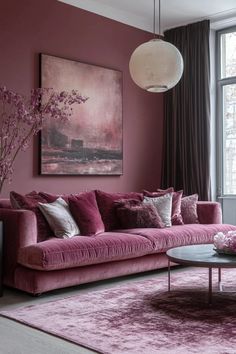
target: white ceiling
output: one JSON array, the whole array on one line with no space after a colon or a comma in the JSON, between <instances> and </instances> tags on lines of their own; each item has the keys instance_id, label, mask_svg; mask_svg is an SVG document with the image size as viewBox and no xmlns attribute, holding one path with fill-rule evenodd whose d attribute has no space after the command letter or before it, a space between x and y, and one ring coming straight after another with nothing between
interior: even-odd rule
<instances>
[{"instance_id":1,"label":"white ceiling","mask_svg":"<svg viewBox=\"0 0 236 354\"><path fill-rule=\"evenodd\" d=\"M215 26L215 28L226 27L236 24L236 0L161 0L161 15L162 31L182 25L195 22L204 19L209 18ZM74 6L75 6L118 21L142 29L149 31L153 31L153 0L57 0ZM157 16L158 18L158 0L156 0Z\"/></svg>"}]
</instances>

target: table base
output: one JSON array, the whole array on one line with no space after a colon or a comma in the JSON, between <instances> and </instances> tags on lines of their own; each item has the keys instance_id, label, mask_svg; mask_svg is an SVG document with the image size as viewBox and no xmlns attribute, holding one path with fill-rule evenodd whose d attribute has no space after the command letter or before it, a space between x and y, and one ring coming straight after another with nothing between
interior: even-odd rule
<instances>
[{"instance_id":1,"label":"table base","mask_svg":"<svg viewBox=\"0 0 236 354\"><path fill-rule=\"evenodd\" d=\"M212 287L212 271L213 267L209 267L208 270L209 270L208 275L208 304L211 305L212 305L212 296L213 292ZM228 287L222 284L221 268L217 268L218 270L218 288L219 292L236 292L236 288L231 288L230 290L226 290L227 288ZM168 292L172 291L171 290L171 272L170 268L171 268L170 264L170 260L168 260Z\"/></svg>"}]
</instances>

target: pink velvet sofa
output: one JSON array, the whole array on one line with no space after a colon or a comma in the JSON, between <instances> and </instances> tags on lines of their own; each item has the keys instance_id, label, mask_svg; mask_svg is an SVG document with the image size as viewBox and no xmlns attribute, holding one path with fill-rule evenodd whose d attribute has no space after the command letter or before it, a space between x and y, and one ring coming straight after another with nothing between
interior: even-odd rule
<instances>
[{"instance_id":1,"label":"pink velvet sofa","mask_svg":"<svg viewBox=\"0 0 236 354\"><path fill-rule=\"evenodd\" d=\"M220 204L213 202L198 202L197 209L200 223L174 226L162 229L152 228L118 230L99 234L95 236L82 236L65 239L51 238L41 242L37 242L37 229L35 213L28 210L11 210L9 200L0 200L0 218L3 222L4 228L4 285L15 288L35 295L59 288L67 287L110 278L162 268L167 266L167 258L165 253L169 248L189 244L212 243L213 235L219 231L236 230L235 226L222 224Z\"/></svg>"}]
</instances>

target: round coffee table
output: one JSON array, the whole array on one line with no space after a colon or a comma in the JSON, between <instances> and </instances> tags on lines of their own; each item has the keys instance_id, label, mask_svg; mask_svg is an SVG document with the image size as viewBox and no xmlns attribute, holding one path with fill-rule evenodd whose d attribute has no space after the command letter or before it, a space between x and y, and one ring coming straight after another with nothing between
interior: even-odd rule
<instances>
[{"instance_id":1,"label":"round coffee table","mask_svg":"<svg viewBox=\"0 0 236 354\"><path fill-rule=\"evenodd\" d=\"M168 291L172 290L171 289L170 276L170 262L173 262L182 265L198 267L205 267L209 269L209 277L208 300L209 304L213 303L212 302L212 268L218 268L218 278L219 288L222 292L221 277L221 268L236 268L236 256L226 255L220 255L214 251L214 244L201 244L199 245L182 246L170 249L166 252L168 259Z\"/></svg>"}]
</instances>

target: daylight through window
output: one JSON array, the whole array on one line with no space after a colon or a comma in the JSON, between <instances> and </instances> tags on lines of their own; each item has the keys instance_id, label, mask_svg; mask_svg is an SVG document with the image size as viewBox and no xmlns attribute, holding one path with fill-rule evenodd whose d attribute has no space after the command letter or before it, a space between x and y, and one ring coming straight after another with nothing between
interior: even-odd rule
<instances>
[{"instance_id":1,"label":"daylight through window","mask_svg":"<svg viewBox=\"0 0 236 354\"><path fill-rule=\"evenodd\" d=\"M218 50L219 54L218 77L219 101L220 120L221 124L223 145L222 148L222 164L223 170L222 183L223 195L236 195L236 27L230 30L220 31L218 34Z\"/></svg>"}]
</instances>

